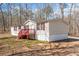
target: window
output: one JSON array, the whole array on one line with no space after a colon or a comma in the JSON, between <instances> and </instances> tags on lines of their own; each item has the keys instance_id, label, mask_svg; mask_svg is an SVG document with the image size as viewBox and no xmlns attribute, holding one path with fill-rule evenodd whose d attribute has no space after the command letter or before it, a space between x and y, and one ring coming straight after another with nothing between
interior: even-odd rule
<instances>
[{"instance_id":1,"label":"window","mask_svg":"<svg viewBox=\"0 0 79 59\"><path fill-rule=\"evenodd\" d=\"M17 31L17 27L15 25L14 30L15 31Z\"/></svg>"},{"instance_id":2,"label":"window","mask_svg":"<svg viewBox=\"0 0 79 59\"><path fill-rule=\"evenodd\" d=\"M37 26L37 30L45 30L45 24L40 24L38 25Z\"/></svg>"},{"instance_id":3,"label":"window","mask_svg":"<svg viewBox=\"0 0 79 59\"><path fill-rule=\"evenodd\" d=\"M45 24L41 24L41 30L45 30Z\"/></svg>"},{"instance_id":4,"label":"window","mask_svg":"<svg viewBox=\"0 0 79 59\"><path fill-rule=\"evenodd\" d=\"M37 30L41 30L41 28L40 24L37 24Z\"/></svg>"},{"instance_id":5,"label":"window","mask_svg":"<svg viewBox=\"0 0 79 59\"><path fill-rule=\"evenodd\" d=\"M20 29L21 29L21 26L17 27Z\"/></svg>"},{"instance_id":6,"label":"window","mask_svg":"<svg viewBox=\"0 0 79 59\"><path fill-rule=\"evenodd\" d=\"M26 29L26 26L24 26L24 29Z\"/></svg>"}]
</instances>

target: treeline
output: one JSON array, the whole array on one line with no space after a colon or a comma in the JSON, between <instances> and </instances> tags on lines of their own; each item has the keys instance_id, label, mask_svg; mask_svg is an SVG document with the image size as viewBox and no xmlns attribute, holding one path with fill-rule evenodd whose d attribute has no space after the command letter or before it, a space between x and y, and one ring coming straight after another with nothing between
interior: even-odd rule
<instances>
[{"instance_id":1,"label":"treeline","mask_svg":"<svg viewBox=\"0 0 79 59\"><path fill-rule=\"evenodd\" d=\"M74 4L72 3L68 4L64 3L60 3L54 4L56 3L50 4L52 3L49 4L45 3L47 4L42 3L36 4L35 3L35 7L33 6L34 4L30 4L30 3L27 4L23 3L25 4L19 3L3 3L5 4L1 3L0 6L0 31L3 32L9 32L10 31L10 27L12 26L23 25L24 22L29 19L33 20L37 22L39 22L52 19L52 20L55 19L60 19L64 22L69 26L69 34L72 35L78 35L79 31L79 23L78 25L79 19L79 4Z\"/></svg>"}]
</instances>

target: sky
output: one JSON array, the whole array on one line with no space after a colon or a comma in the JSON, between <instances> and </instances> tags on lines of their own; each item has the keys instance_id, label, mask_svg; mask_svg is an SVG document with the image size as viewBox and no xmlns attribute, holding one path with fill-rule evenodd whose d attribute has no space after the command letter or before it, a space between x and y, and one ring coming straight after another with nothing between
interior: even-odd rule
<instances>
[{"instance_id":1,"label":"sky","mask_svg":"<svg viewBox=\"0 0 79 59\"><path fill-rule=\"evenodd\" d=\"M39 8L43 8L45 5L45 3L27 3L27 8L32 10L34 13L37 8L38 11ZM53 3L52 6L52 8L55 14L60 15L61 14L59 4L57 3ZM1 4L3 5L1 7L3 11L8 11L8 3L3 3L5 4ZM65 11L67 11L69 6L68 4L63 5L66 7L64 7ZM15 8L17 8L18 10L19 6L20 3L17 3L12 6L16 5L15 6ZM24 8L26 11L26 7L25 3L21 3L23 9ZM53 17L51 16L56 17L52 15L54 14L52 12L51 15L49 18L51 18ZM67 15L67 12L63 13L66 15ZM67 7L67 5L68 5L68 6Z\"/></svg>"},{"instance_id":2,"label":"sky","mask_svg":"<svg viewBox=\"0 0 79 59\"><path fill-rule=\"evenodd\" d=\"M40 7L41 9L43 4L44 6L44 3L38 3L40 4L36 3L27 3L28 6L26 7L32 9L33 11L39 7L39 6L36 5L40 5ZM1 7L2 7L3 10L6 10L8 6L5 2ZM57 4L54 3L53 5L55 6L51 6L55 9L53 10L57 10L58 7ZM16 3L16 7L18 7L19 3ZM24 6L25 9L25 7L23 3L20 5Z\"/></svg>"},{"instance_id":3,"label":"sky","mask_svg":"<svg viewBox=\"0 0 79 59\"><path fill-rule=\"evenodd\" d=\"M27 3L27 8L31 9L33 12L38 8L44 8L41 6L46 4L44 3ZM54 3L53 2L52 7L55 13L60 13L59 3L58 5L58 3ZM65 5L64 10L65 11L64 13L66 16L68 12L67 12L69 9L71 5L71 3L65 3L64 7ZM8 5L9 4L5 3L1 6L4 11L7 11ZM26 9L25 6L26 8L25 3L22 3L21 2L22 8ZM16 8L19 8L19 4L21 3L17 3L15 5ZM79 8L79 4L77 2L77 4Z\"/></svg>"}]
</instances>

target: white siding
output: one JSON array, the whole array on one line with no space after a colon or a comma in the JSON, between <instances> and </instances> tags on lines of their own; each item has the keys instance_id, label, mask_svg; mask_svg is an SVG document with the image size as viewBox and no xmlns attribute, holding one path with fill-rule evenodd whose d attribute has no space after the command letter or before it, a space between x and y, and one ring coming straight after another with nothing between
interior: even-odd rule
<instances>
[{"instance_id":1,"label":"white siding","mask_svg":"<svg viewBox=\"0 0 79 59\"><path fill-rule=\"evenodd\" d=\"M37 37L36 39L46 41L52 41L63 40L68 38L68 30L67 26L63 23L59 22L55 23L50 22L46 22L45 25L45 30L37 30L36 38Z\"/></svg>"},{"instance_id":2,"label":"white siding","mask_svg":"<svg viewBox=\"0 0 79 59\"><path fill-rule=\"evenodd\" d=\"M37 30L36 33L36 39L39 40L44 41L48 41L49 37L46 33L46 31L42 30Z\"/></svg>"},{"instance_id":3,"label":"white siding","mask_svg":"<svg viewBox=\"0 0 79 59\"><path fill-rule=\"evenodd\" d=\"M49 22L49 35L53 35L60 34L68 33L68 29L67 25L61 22L53 23L54 22Z\"/></svg>"},{"instance_id":4,"label":"white siding","mask_svg":"<svg viewBox=\"0 0 79 59\"><path fill-rule=\"evenodd\" d=\"M66 34L62 34L50 35L49 37L49 41L54 41L67 39L68 37L68 33L64 33Z\"/></svg>"},{"instance_id":5,"label":"white siding","mask_svg":"<svg viewBox=\"0 0 79 59\"><path fill-rule=\"evenodd\" d=\"M36 23L31 21L27 23L24 25L29 26L29 29L36 29Z\"/></svg>"},{"instance_id":6,"label":"white siding","mask_svg":"<svg viewBox=\"0 0 79 59\"><path fill-rule=\"evenodd\" d=\"M36 39L38 40L45 41L49 41L49 23L45 23L45 30L37 30L36 33Z\"/></svg>"},{"instance_id":7,"label":"white siding","mask_svg":"<svg viewBox=\"0 0 79 59\"><path fill-rule=\"evenodd\" d=\"M67 39L68 37L68 29L67 25L61 22L52 23L54 22L49 22L49 41L54 41Z\"/></svg>"},{"instance_id":8,"label":"white siding","mask_svg":"<svg viewBox=\"0 0 79 59\"><path fill-rule=\"evenodd\" d=\"M19 31L17 26L17 30L14 30L14 27L11 27L11 35L16 36L18 36L18 33Z\"/></svg>"}]
</instances>

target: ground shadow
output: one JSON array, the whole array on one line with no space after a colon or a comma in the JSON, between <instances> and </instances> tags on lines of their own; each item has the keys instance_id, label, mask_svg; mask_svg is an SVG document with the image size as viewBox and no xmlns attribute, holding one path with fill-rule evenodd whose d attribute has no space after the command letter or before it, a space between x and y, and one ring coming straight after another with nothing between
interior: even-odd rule
<instances>
[{"instance_id":1,"label":"ground shadow","mask_svg":"<svg viewBox=\"0 0 79 59\"><path fill-rule=\"evenodd\" d=\"M63 42L70 42L79 41L79 39L69 38L67 39L55 41L50 42L50 43L54 43Z\"/></svg>"},{"instance_id":2,"label":"ground shadow","mask_svg":"<svg viewBox=\"0 0 79 59\"><path fill-rule=\"evenodd\" d=\"M1 38L0 39L0 40L5 39L17 38L15 37L3 37Z\"/></svg>"}]
</instances>

